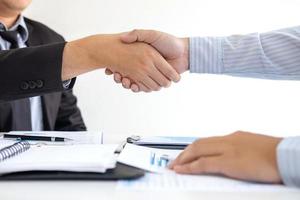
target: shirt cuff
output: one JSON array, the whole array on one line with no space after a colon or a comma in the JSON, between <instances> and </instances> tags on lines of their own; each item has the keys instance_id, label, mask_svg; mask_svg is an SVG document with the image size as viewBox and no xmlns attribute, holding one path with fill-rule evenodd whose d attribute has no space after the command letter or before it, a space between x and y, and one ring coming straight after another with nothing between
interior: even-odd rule
<instances>
[{"instance_id":1,"label":"shirt cuff","mask_svg":"<svg viewBox=\"0 0 300 200\"><path fill-rule=\"evenodd\" d=\"M70 83L71 83L71 79L67 80L62 82L64 90L65 89L69 89Z\"/></svg>"},{"instance_id":2,"label":"shirt cuff","mask_svg":"<svg viewBox=\"0 0 300 200\"><path fill-rule=\"evenodd\" d=\"M63 81L62 82L63 88L66 90L72 89L73 88L76 81L76 77L71 79Z\"/></svg>"},{"instance_id":3,"label":"shirt cuff","mask_svg":"<svg viewBox=\"0 0 300 200\"><path fill-rule=\"evenodd\" d=\"M300 187L300 137L289 137L291 138L286 138L282 140L279 144L277 148L277 162L280 175L284 184L290 186Z\"/></svg>"},{"instance_id":4,"label":"shirt cuff","mask_svg":"<svg viewBox=\"0 0 300 200\"><path fill-rule=\"evenodd\" d=\"M190 72L195 73L202 73L219 74L223 72L222 51L222 37L192 37L189 41L189 47L190 45L189 52L189 59L190 67L189 65Z\"/></svg>"}]
</instances>

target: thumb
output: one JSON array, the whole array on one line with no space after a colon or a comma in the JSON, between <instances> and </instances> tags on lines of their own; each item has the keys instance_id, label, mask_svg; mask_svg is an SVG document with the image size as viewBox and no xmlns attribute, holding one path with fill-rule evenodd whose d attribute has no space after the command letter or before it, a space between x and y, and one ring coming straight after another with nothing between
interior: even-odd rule
<instances>
[{"instance_id":1,"label":"thumb","mask_svg":"<svg viewBox=\"0 0 300 200\"><path fill-rule=\"evenodd\" d=\"M128 43L133 43L137 41L137 38L135 34L131 32L134 32L132 31L130 32L126 32L121 34L120 38L122 42L126 43L130 44Z\"/></svg>"},{"instance_id":2,"label":"thumb","mask_svg":"<svg viewBox=\"0 0 300 200\"><path fill-rule=\"evenodd\" d=\"M150 45L156 41L160 36L160 32L152 30L148 30L136 29L135 30L128 32L123 33L120 37L122 42L127 43L142 42L150 44Z\"/></svg>"}]
</instances>

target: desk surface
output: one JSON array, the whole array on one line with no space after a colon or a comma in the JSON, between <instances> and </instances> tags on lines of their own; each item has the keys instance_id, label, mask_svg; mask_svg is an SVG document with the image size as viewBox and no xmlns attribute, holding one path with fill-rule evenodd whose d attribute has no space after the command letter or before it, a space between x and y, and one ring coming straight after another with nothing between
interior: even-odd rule
<instances>
[{"instance_id":1,"label":"desk surface","mask_svg":"<svg viewBox=\"0 0 300 200\"><path fill-rule=\"evenodd\" d=\"M140 200L155 199L160 200L171 199L173 200L182 199L186 200L191 199L199 200L200 198L205 200L214 199L230 200L241 199L252 199L261 200L270 199L274 200L281 199L293 200L300 199L300 190L286 191L276 191L272 192L268 191L262 192L243 192L239 191L233 192L222 192L172 191L127 191L116 189L117 182L113 181L4 181L0 183L0 200L12 200L10 199L18 200L22 199L23 200L54 200L66 199L79 200L107 199L114 200L133 200L137 199ZM115 134L111 136L105 134L104 141L106 143L114 143L122 141L122 137L119 137Z\"/></svg>"}]
</instances>

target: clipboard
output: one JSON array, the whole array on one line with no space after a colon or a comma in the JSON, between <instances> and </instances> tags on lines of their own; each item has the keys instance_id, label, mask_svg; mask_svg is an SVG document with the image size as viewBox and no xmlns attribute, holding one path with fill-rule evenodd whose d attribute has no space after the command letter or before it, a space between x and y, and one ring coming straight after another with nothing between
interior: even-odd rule
<instances>
[{"instance_id":1,"label":"clipboard","mask_svg":"<svg viewBox=\"0 0 300 200\"><path fill-rule=\"evenodd\" d=\"M159 136L143 137L136 135L132 135L132 136L127 138L127 143L143 146L155 148L166 149L181 150L185 149L189 144L200 138L195 137L191 137L173 136Z\"/></svg>"},{"instance_id":2,"label":"clipboard","mask_svg":"<svg viewBox=\"0 0 300 200\"><path fill-rule=\"evenodd\" d=\"M144 176L145 170L140 169L120 163L117 163L115 168L107 170L107 172L103 173L81 172L76 172L54 171L37 171L19 172L7 174L0 175L0 181L4 181L27 180L37 180L35 181L44 180L51 180L55 181L60 180L75 180L79 181L86 180L123 180L136 179Z\"/></svg>"}]
</instances>

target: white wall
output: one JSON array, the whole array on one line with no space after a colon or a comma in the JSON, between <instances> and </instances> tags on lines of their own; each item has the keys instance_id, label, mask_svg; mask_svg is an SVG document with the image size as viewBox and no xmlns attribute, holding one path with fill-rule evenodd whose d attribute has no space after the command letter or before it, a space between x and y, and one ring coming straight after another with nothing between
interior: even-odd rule
<instances>
[{"instance_id":1,"label":"white wall","mask_svg":"<svg viewBox=\"0 0 300 200\"><path fill-rule=\"evenodd\" d=\"M210 135L223 134L239 129L277 135L295 135L300 133L300 82L259 80L255 79L243 79L224 76L184 74L181 82L159 92L148 94L134 94L115 84L111 77L105 76L103 70L78 77L75 89L83 115L88 126L89 130L102 130L108 133L122 133L126 135L134 133L149 134L163 134ZM109 33L126 31L135 28L156 29L174 34L178 36L186 36L223 35L263 31L292 26L299 25L300 13L300 1L293 0L163 0L35 0L25 13L29 17L43 22L70 40L96 33Z\"/></svg>"}]
</instances>

